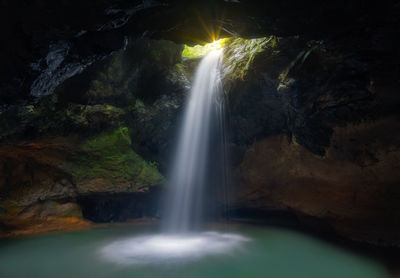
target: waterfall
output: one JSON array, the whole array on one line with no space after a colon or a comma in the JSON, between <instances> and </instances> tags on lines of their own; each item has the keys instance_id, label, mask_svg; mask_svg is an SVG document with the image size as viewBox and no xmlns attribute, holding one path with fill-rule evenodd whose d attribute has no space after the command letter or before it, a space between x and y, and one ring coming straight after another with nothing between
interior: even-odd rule
<instances>
[{"instance_id":1,"label":"waterfall","mask_svg":"<svg viewBox=\"0 0 400 278\"><path fill-rule=\"evenodd\" d=\"M220 127L220 123L221 103L217 103L222 97L221 69L222 65L222 50L215 50L203 58L200 63L195 74L193 86L187 101L182 125L179 134L178 143L169 180L169 195L167 193L165 225L167 230L173 232L185 232L197 227L202 217L205 184L210 180L206 177L209 173L211 145L213 141L212 135L220 132L213 133L213 129Z\"/></svg>"},{"instance_id":2,"label":"waterfall","mask_svg":"<svg viewBox=\"0 0 400 278\"><path fill-rule=\"evenodd\" d=\"M238 252L249 239L240 235L210 231L195 231L201 223L205 201L208 201L207 208L213 203L212 194L218 192L215 187L221 187L226 194L226 182L227 174L224 167L226 159L224 125L224 100L221 80L222 50L216 50L204 57L200 63L196 72L192 89L186 103L183 120L177 142L177 146L169 179L169 184L165 202L164 229L161 233L146 235L124 239L108 244L102 248L101 253L105 259L120 264L146 265L151 264L167 264L187 262L200 259L210 255L223 255Z\"/></svg>"}]
</instances>

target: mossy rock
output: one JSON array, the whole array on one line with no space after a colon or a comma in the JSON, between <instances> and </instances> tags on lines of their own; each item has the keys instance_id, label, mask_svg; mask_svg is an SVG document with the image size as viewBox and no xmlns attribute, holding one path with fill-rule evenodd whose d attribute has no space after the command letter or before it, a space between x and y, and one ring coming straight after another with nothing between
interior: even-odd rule
<instances>
[{"instance_id":1,"label":"mossy rock","mask_svg":"<svg viewBox=\"0 0 400 278\"><path fill-rule=\"evenodd\" d=\"M252 39L235 38L231 38L225 42L224 53L224 59L225 69L226 75L228 80L237 80L235 79L244 80L254 60L258 53L262 52L267 49L271 49L276 48L278 42L278 38L274 36L265 37Z\"/></svg>"},{"instance_id":2,"label":"mossy rock","mask_svg":"<svg viewBox=\"0 0 400 278\"><path fill-rule=\"evenodd\" d=\"M138 75L138 65L135 63L128 60L125 53L121 52L114 55L104 67L103 69L98 71L95 77L91 82L89 86L89 90L86 92L89 102L89 103L112 102L118 102L119 99L127 101L131 101L132 95L128 92L136 87Z\"/></svg>"},{"instance_id":3,"label":"mossy rock","mask_svg":"<svg viewBox=\"0 0 400 278\"><path fill-rule=\"evenodd\" d=\"M212 51L215 50L222 49L229 40L229 38L224 38L210 43L195 45L194 46L184 45L184 48L182 52L182 57L189 58L194 58L206 55Z\"/></svg>"},{"instance_id":4,"label":"mossy rock","mask_svg":"<svg viewBox=\"0 0 400 278\"><path fill-rule=\"evenodd\" d=\"M121 127L115 130L103 133L95 137L88 140L81 145L80 150L72 155L73 162L68 167L73 176L76 181L78 192L82 194L93 192L130 192L147 191L149 187L164 183L164 178L159 172L155 163L147 162L140 156L133 151L131 147L131 142L128 127Z\"/></svg>"}]
</instances>

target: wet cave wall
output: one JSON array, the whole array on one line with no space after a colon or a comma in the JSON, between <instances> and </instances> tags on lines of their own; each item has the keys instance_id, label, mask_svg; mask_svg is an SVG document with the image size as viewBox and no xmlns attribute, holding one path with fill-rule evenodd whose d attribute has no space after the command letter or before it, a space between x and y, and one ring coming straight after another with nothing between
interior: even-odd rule
<instances>
[{"instance_id":1,"label":"wet cave wall","mask_svg":"<svg viewBox=\"0 0 400 278\"><path fill-rule=\"evenodd\" d=\"M219 199L220 213L233 218L267 218L282 213L313 229L322 224L339 236L380 245L398 245L400 224L399 205L399 103L399 1L378 2L346 1L327 3L284 1L198 1L185 5L179 1L103 1L74 9L79 4L66 0L59 8L45 1L28 3L3 1L1 5L10 12L3 18L9 21L2 32L12 39L5 45L1 84L0 145L0 221L2 236L86 226L93 222L115 222L144 217L161 218L162 210L158 204L167 173L185 98L190 89L192 74L200 58L182 58L183 45L211 40L203 25L220 26L220 36L226 37L224 60L225 65L224 80L227 115L230 184L228 197ZM71 14L77 19L71 22Z\"/></svg>"},{"instance_id":2,"label":"wet cave wall","mask_svg":"<svg viewBox=\"0 0 400 278\"><path fill-rule=\"evenodd\" d=\"M276 45L272 45L256 56L244 80L239 80L230 92L231 152L233 158L236 186L233 195L232 210L264 213L277 210L287 211L297 214L300 223L304 215L316 217L338 234L355 239L384 244L397 244L398 218L398 176L399 140L398 79L395 72L397 61L382 53L389 53L391 46L382 52L384 41L373 42L349 36L337 40L305 41L296 37L278 38ZM375 59L370 53L380 53Z\"/></svg>"},{"instance_id":3,"label":"wet cave wall","mask_svg":"<svg viewBox=\"0 0 400 278\"><path fill-rule=\"evenodd\" d=\"M183 65L181 54L183 46L169 41L133 39L127 47L65 82L52 94L28 105L15 106L1 114L1 175L2 221L6 232L34 229L39 224L46 224L53 218L57 221L69 219L85 226L85 218L95 222L113 222L142 217L161 217L158 206L160 186L165 183L164 175L180 111L190 84L186 71L191 69L191 63Z\"/></svg>"}]
</instances>

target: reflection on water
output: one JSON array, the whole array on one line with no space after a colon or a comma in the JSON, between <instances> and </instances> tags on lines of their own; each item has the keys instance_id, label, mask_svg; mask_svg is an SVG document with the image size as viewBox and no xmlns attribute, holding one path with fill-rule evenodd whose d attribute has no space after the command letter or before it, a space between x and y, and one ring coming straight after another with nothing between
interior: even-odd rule
<instances>
[{"instance_id":1,"label":"reflection on water","mask_svg":"<svg viewBox=\"0 0 400 278\"><path fill-rule=\"evenodd\" d=\"M378 263L302 234L277 228L258 228L243 226L229 231L193 234L182 237L161 235L156 236L152 227L135 226L111 227L65 234L58 234L15 240L0 241L0 278L7 278L68 278L74 277L151 278L159 277L168 278L214 278L240 278L266 277L277 278L381 278L388 277L385 268Z\"/></svg>"},{"instance_id":2,"label":"reflection on water","mask_svg":"<svg viewBox=\"0 0 400 278\"><path fill-rule=\"evenodd\" d=\"M100 252L104 259L120 264L157 264L186 263L192 261L201 259L203 257L211 255L226 255L231 253L240 251L243 243L249 240L248 238L234 234L226 234L215 232L204 232L202 233L170 234L160 234L144 236L138 236L116 241L103 247Z\"/></svg>"}]
</instances>

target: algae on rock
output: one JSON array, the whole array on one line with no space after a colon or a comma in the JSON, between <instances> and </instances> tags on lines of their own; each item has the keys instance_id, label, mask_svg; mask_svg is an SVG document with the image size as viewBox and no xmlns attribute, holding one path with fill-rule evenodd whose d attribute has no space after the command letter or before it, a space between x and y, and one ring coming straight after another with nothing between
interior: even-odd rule
<instances>
[{"instance_id":1,"label":"algae on rock","mask_svg":"<svg viewBox=\"0 0 400 278\"><path fill-rule=\"evenodd\" d=\"M157 169L156 164L147 162L140 156L133 151L131 147L131 142L128 127L121 127L116 130L105 132L87 141L81 145L79 152L74 153L72 159L74 163L69 165L72 174L76 181L78 192L82 194L93 192L130 192L147 191L149 187L163 183L164 179Z\"/></svg>"}]
</instances>

